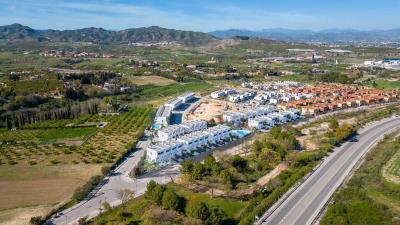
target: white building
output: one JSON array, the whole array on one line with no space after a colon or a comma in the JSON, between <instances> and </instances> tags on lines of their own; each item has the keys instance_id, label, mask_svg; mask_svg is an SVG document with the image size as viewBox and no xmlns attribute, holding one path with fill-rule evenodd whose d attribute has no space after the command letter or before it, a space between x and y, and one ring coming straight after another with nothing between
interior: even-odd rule
<instances>
[{"instance_id":1,"label":"white building","mask_svg":"<svg viewBox=\"0 0 400 225\"><path fill-rule=\"evenodd\" d=\"M148 161L153 163L162 164L169 163L176 160L180 157L187 153L192 154L197 150L203 147L207 147L229 137L230 137L230 128L223 125L212 127L205 130L193 132L179 137L177 140L170 140L167 142L160 142L156 144L148 146L146 150L146 156Z\"/></svg>"},{"instance_id":2,"label":"white building","mask_svg":"<svg viewBox=\"0 0 400 225\"><path fill-rule=\"evenodd\" d=\"M215 99L216 99L228 96L228 95L232 95L237 93L236 90L230 88L226 88L228 89L225 89L217 91L211 93L211 97Z\"/></svg>"},{"instance_id":3,"label":"white building","mask_svg":"<svg viewBox=\"0 0 400 225\"><path fill-rule=\"evenodd\" d=\"M194 121L177 125L173 125L167 126L161 129L157 132L158 140L162 142L167 141L178 138L178 137L189 133L198 131L203 130L207 128L207 122L203 120L197 120L199 121Z\"/></svg>"},{"instance_id":4,"label":"white building","mask_svg":"<svg viewBox=\"0 0 400 225\"><path fill-rule=\"evenodd\" d=\"M259 129L257 130L263 129L267 129L271 128L276 125L275 120L274 121L271 117L265 116L259 116L248 120L248 125L250 128Z\"/></svg>"},{"instance_id":5,"label":"white building","mask_svg":"<svg viewBox=\"0 0 400 225\"><path fill-rule=\"evenodd\" d=\"M230 129L228 126L222 125L217 125L219 126L212 127L208 129L203 131L203 133L209 136L209 142L214 143L216 143L220 141L229 137L230 137Z\"/></svg>"},{"instance_id":6,"label":"white building","mask_svg":"<svg viewBox=\"0 0 400 225\"><path fill-rule=\"evenodd\" d=\"M232 123L236 125L241 123L242 121L246 119L245 114L237 112L229 112L231 113L224 114L223 117L224 122L228 123Z\"/></svg>"},{"instance_id":7,"label":"white building","mask_svg":"<svg viewBox=\"0 0 400 225\"><path fill-rule=\"evenodd\" d=\"M191 92L187 92L189 93L186 93L178 97L178 99L179 99L184 103L186 103L195 98L195 93Z\"/></svg>"},{"instance_id":8,"label":"white building","mask_svg":"<svg viewBox=\"0 0 400 225\"><path fill-rule=\"evenodd\" d=\"M198 131L196 132L190 133L181 137L178 138L178 142L183 143L185 147L185 152L190 153L191 153L201 147L204 147L208 145L208 143L210 136L203 133L204 132Z\"/></svg>"},{"instance_id":9,"label":"white building","mask_svg":"<svg viewBox=\"0 0 400 225\"><path fill-rule=\"evenodd\" d=\"M146 152L146 156L148 161L154 163L161 164L170 163L173 158L182 154L182 151L184 147L184 144L176 141L170 141L172 142L164 143L159 143L155 145L151 145L147 147Z\"/></svg>"},{"instance_id":10,"label":"white building","mask_svg":"<svg viewBox=\"0 0 400 225\"><path fill-rule=\"evenodd\" d=\"M165 105L165 106L170 107L173 109L177 108L178 107L183 104L183 103L182 99L178 98L174 98L176 99L172 99L166 102Z\"/></svg>"},{"instance_id":11,"label":"white building","mask_svg":"<svg viewBox=\"0 0 400 225\"><path fill-rule=\"evenodd\" d=\"M160 125L167 126L169 122L169 119L171 115L172 111L171 107L170 107L163 105L161 106L160 106L156 113L155 122L155 123Z\"/></svg>"}]
</instances>

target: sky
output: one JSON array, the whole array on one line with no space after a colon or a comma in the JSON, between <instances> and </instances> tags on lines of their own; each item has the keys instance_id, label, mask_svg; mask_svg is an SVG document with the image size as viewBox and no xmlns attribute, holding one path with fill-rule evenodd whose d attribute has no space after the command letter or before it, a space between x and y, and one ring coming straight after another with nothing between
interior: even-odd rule
<instances>
[{"instance_id":1,"label":"sky","mask_svg":"<svg viewBox=\"0 0 400 225\"><path fill-rule=\"evenodd\" d=\"M128 28L155 26L178 29L208 32L216 30L235 29L259 30L269 28L308 29L313 30L336 29L354 29L363 30L400 28L400 0L394 0L258 0L130 0L0 0L0 25L6 25L14 23L19 23L37 29L73 29L89 27L100 27L111 30L120 30Z\"/></svg>"}]
</instances>

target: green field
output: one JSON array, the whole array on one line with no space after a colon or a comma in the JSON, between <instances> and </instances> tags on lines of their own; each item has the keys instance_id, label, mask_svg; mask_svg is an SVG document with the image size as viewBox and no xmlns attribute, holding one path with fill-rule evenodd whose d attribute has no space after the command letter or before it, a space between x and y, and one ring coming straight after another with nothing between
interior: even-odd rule
<instances>
[{"instance_id":1,"label":"green field","mask_svg":"<svg viewBox=\"0 0 400 225\"><path fill-rule=\"evenodd\" d=\"M382 168L393 156L399 150L400 144L400 139L392 136L386 136L384 140L379 143L366 157L365 161L358 171L354 175L346 186L333 196L334 204L329 205L328 210L321 223L323 225L345 224L354 225L386 225L395 225L400 223L400 185L387 181L381 174Z\"/></svg>"},{"instance_id":2,"label":"green field","mask_svg":"<svg viewBox=\"0 0 400 225\"><path fill-rule=\"evenodd\" d=\"M400 81L394 81L382 80L378 80L374 83L376 83L376 87L375 85L374 87L387 90L390 89L400 89Z\"/></svg>"}]
</instances>

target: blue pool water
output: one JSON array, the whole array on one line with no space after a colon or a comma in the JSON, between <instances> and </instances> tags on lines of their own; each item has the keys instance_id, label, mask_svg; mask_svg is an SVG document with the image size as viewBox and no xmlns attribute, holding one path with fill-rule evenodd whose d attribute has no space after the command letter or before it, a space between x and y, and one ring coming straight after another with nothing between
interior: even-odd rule
<instances>
[{"instance_id":1,"label":"blue pool water","mask_svg":"<svg viewBox=\"0 0 400 225\"><path fill-rule=\"evenodd\" d=\"M237 138L242 138L252 133L252 131L248 130L232 130L231 133L233 136L239 137Z\"/></svg>"},{"instance_id":2,"label":"blue pool water","mask_svg":"<svg viewBox=\"0 0 400 225\"><path fill-rule=\"evenodd\" d=\"M153 124L152 127L152 129L157 130L159 130L161 127L161 125L155 124Z\"/></svg>"}]
</instances>

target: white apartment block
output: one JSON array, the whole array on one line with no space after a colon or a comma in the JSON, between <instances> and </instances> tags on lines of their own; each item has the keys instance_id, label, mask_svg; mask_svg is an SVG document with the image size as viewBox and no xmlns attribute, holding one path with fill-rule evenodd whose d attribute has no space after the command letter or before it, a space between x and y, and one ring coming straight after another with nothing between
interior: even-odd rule
<instances>
[{"instance_id":1,"label":"white apartment block","mask_svg":"<svg viewBox=\"0 0 400 225\"><path fill-rule=\"evenodd\" d=\"M199 121L194 121L186 123L175 125L173 125L167 126L161 129L157 132L158 141L164 142L165 141L170 141L170 140L178 138L178 137L189 133L198 131L203 130L207 128L207 122L203 120L197 120Z\"/></svg>"},{"instance_id":2,"label":"white apartment block","mask_svg":"<svg viewBox=\"0 0 400 225\"><path fill-rule=\"evenodd\" d=\"M185 152L190 153L199 148L208 145L209 138L211 138L210 135L204 133L200 131L198 131L183 136L178 138L177 141L184 144L185 148Z\"/></svg>"},{"instance_id":3,"label":"white apartment block","mask_svg":"<svg viewBox=\"0 0 400 225\"><path fill-rule=\"evenodd\" d=\"M229 137L230 135L230 129L228 126L222 125L217 125L219 126L212 127L208 129L203 131L204 134L209 135L209 142L214 143L218 142Z\"/></svg>"},{"instance_id":4,"label":"white apartment block","mask_svg":"<svg viewBox=\"0 0 400 225\"><path fill-rule=\"evenodd\" d=\"M155 123L160 125L167 126L169 123L169 119L171 115L172 111L171 107L170 107L163 105L161 106L160 106L156 113L155 122Z\"/></svg>"},{"instance_id":5,"label":"white apartment block","mask_svg":"<svg viewBox=\"0 0 400 225\"><path fill-rule=\"evenodd\" d=\"M223 120L228 123L233 123L234 125L238 125L244 121L255 117L264 115L275 112L277 111L275 107L273 106L260 106L252 110L241 112L234 112L228 113L223 115Z\"/></svg>"},{"instance_id":6,"label":"white apartment block","mask_svg":"<svg viewBox=\"0 0 400 225\"><path fill-rule=\"evenodd\" d=\"M232 95L237 93L236 90L228 88L229 89L225 89L217 91L211 93L211 97L215 99L221 98L229 95Z\"/></svg>"},{"instance_id":7,"label":"white apartment block","mask_svg":"<svg viewBox=\"0 0 400 225\"><path fill-rule=\"evenodd\" d=\"M165 106L170 107L173 109L177 108L178 107L183 103L182 99L176 98L174 99L172 99L166 102L165 105Z\"/></svg>"},{"instance_id":8,"label":"white apartment block","mask_svg":"<svg viewBox=\"0 0 400 225\"><path fill-rule=\"evenodd\" d=\"M195 98L195 93L191 92L187 92L189 93L186 93L178 97L178 99L179 99L184 103L186 103L191 100Z\"/></svg>"},{"instance_id":9,"label":"white apartment block","mask_svg":"<svg viewBox=\"0 0 400 225\"><path fill-rule=\"evenodd\" d=\"M240 124L242 121L246 119L245 114L237 112L229 112L231 113L224 114L223 117L224 122L236 124Z\"/></svg>"},{"instance_id":10,"label":"white apartment block","mask_svg":"<svg viewBox=\"0 0 400 225\"><path fill-rule=\"evenodd\" d=\"M147 147L146 152L146 156L148 161L153 163L162 164L169 163L173 157L178 156L182 154L182 150L184 146L184 144L176 141L170 141L172 142L164 143L159 143L156 145L151 145Z\"/></svg>"},{"instance_id":11,"label":"white apartment block","mask_svg":"<svg viewBox=\"0 0 400 225\"><path fill-rule=\"evenodd\" d=\"M146 150L147 154L146 155L148 161L154 163L161 164L170 163L173 159L181 156L185 153L192 153L196 150L202 147L208 146L212 143L216 143L226 138L230 137L230 128L223 125L212 127L202 131L198 131L187 134L180 137L176 140L171 140L167 142L162 142L148 146Z\"/></svg>"}]
</instances>

